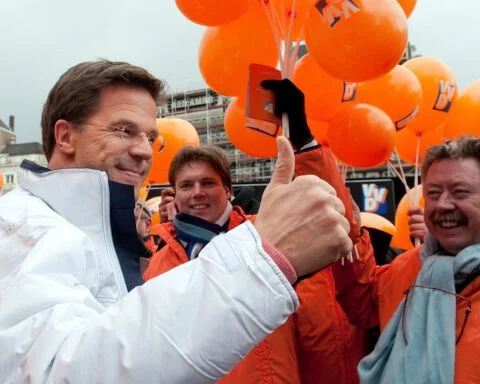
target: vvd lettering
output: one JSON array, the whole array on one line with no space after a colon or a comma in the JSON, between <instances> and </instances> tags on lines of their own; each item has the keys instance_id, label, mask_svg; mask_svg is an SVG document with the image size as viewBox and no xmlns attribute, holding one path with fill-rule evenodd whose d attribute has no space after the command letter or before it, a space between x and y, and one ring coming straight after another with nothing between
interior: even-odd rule
<instances>
[{"instance_id":1,"label":"vvd lettering","mask_svg":"<svg viewBox=\"0 0 480 384\"><path fill-rule=\"evenodd\" d=\"M357 83L344 82L344 91L342 97L342 102L346 102L355 100L356 99L357 91Z\"/></svg>"},{"instance_id":2,"label":"vvd lettering","mask_svg":"<svg viewBox=\"0 0 480 384\"><path fill-rule=\"evenodd\" d=\"M454 82L441 80L439 86L439 91L437 99L433 109L443 112L448 112L452 104L454 95L455 95L456 85Z\"/></svg>"},{"instance_id":3,"label":"vvd lettering","mask_svg":"<svg viewBox=\"0 0 480 384\"><path fill-rule=\"evenodd\" d=\"M373 184L363 184L362 187L364 199L364 211L369 212L376 212L381 204L385 202L389 191L385 188L379 188L377 184L371 183Z\"/></svg>"}]
</instances>

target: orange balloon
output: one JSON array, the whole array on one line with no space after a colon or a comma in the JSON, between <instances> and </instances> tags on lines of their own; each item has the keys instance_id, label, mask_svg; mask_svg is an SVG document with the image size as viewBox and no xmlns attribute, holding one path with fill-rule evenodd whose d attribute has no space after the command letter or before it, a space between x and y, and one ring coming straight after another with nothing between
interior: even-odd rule
<instances>
[{"instance_id":1,"label":"orange balloon","mask_svg":"<svg viewBox=\"0 0 480 384\"><path fill-rule=\"evenodd\" d=\"M186 120L171 118L173 119L161 118L156 121L157 129L164 141L158 140L154 143L153 154L153 165L147 178L148 184L163 184L168 183L168 169L173 158L182 147L187 146L191 146L198 147L200 144L200 140L194 126Z\"/></svg>"},{"instance_id":2,"label":"orange balloon","mask_svg":"<svg viewBox=\"0 0 480 384\"><path fill-rule=\"evenodd\" d=\"M308 118L307 117L309 127L311 132L315 139L319 144L326 145L328 146L327 134L328 134L329 123L315 120Z\"/></svg>"},{"instance_id":3,"label":"orange balloon","mask_svg":"<svg viewBox=\"0 0 480 384\"><path fill-rule=\"evenodd\" d=\"M305 95L305 104L307 116L313 119L323 121L329 121L338 110L343 103L347 103L355 100L357 93L357 87L356 83L348 83L332 77L322 70L316 62L312 55L307 54L296 63L293 75L293 82L302 90Z\"/></svg>"},{"instance_id":4,"label":"orange balloon","mask_svg":"<svg viewBox=\"0 0 480 384\"><path fill-rule=\"evenodd\" d=\"M299 40L303 40L304 36L304 27L309 10L312 8L312 4L307 0L271 0L271 3L285 32L285 39L287 39L291 29L291 34L290 38L292 42Z\"/></svg>"},{"instance_id":5,"label":"orange balloon","mask_svg":"<svg viewBox=\"0 0 480 384\"><path fill-rule=\"evenodd\" d=\"M407 128L418 134L420 134L434 129L446 121L449 111L457 96L458 91L457 82L454 73L446 64L439 60L428 57L418 57L405 62L403 65L414 73L420 82L422 89L423 99L420 105L419 112L414 121L407 125Z\"/></svg>"},{"instance_id":6,"label":"orange balloon","mask_svg":"<svg viewBox=\"0 0 480 384\"><path fill-rule=\"evenodd\" d=\"M405 67L396 65L388 74L374 80L358 84L358 90L357 101L373 105L383 110L393 121L397 130L405 128L417 115L422 98L422 91L420 83L416 76L410 70Z\"/></svg>"},{"instance_id":7,"label":"orange balloon","mask_svg":"<svg viewBox=\"0 0 480 384\"><path fill-rule=\"evenodd\" d=\"M447 119L445 130L445 136L449 138L456 138L462 135L469 135L480 136L480 80L477 80L469 85L461 91Z\"/></svg>"},{"instance_id":8,"label":"orange balloon","mask_svg":"<svg viewBox=\"0 0 480 384\"><path fill-rule=\"evenodd\" d=\"M165 143L165 142L162 136L158 136L153 146L153 159L155 159L156 154L162 151L164 147ZM150 181L148 175L144 180L142 184L142 187L140 191L140 196L142 196L142 193L146 193L148 196L148 191L151 186ZM151 174L151 169L150 172Z\"/></svg>"},{"instance_id":9,"label":"orange balloon","mask_svg":"<svg viewBox=\"0 0 480 384\"><path fill-rule=\"evenodd\" d=\"M279 52L269 23L263 10L259 4L255 4L249 12L239 19L225 26L207 28L200 43L199 56L199 68L205 82L213 89L221 94L231 96L245 96L247 89L249 64L254 63L275 67L279 58Z\"/></svg>"},{"instance_id":10,"label":"orange balloon","mask_svg":"<svg viewBox=\"0 0 480 384\"><path fill-rule=\"evenodd\" d=\"M412 165L415 165L416 157L416 151L418 138L420 138L419 157L419 165L420 167L424 158L428 148L434 145L441 144L444 137L444 125L442 125L433 130L418 136L410 130L403 130L396 133L396 148L399 155L402 160Z\"/></svg>"},{"instance_id":11,"label":"orange balloon","mask_svg":"<svg viewBox=\"0 0 480 384\"><path fill-rule=\"evenodd\" d=\"M342 107L332 119L328 130L327 139L330 147L334 153L343 163L353 167L360 167L362 168L371 167L382 164L388 160L395 146L395 128L393 123L389 117L381 110L373 106L365 104L356 104Z\"/></svg>"},{"instance_id":12,"label":"orange balloon","mask_svg":"<svg viewBox=\"0 0 480 384\"><path fill-rule=\"evenodd\" d=\"M410 239L410 231L408 223L409 218L407 214L408 211L412 205L411 205L409 201L411 197L413 204L414 197L417 192L420 197L418 204L420 207L424 208L425 204L422 194L422 185L418 185L416 188L412 188L409 192L403 196L398 205L396 209L395 219L395 223L396 231L392 238L390 245L393 247L407 250L413 248L413 244Z\"/></svg>"},{"instance_id":13,"label":"orange balloon","mask_svg":"<svg viewBox=\"0 0 480 384\"><path fill-rule=\"evenodd\" d=\"M229 105L226 111L224 120L225 130L230 141L236 148L250 156L254 157L267 158L276 157L277 153L276 136L281 134L281 128L275 129L273 125L263 124L265 131L250 128L246 125L255 126L262 123L247 117L245 114L245 109L240 107L236 98Z\"/></svg>"},{"instance_id":14,"label":"orange balloon","mask_svg":"<svg viewBox=\"0 0 480 384\"><path fill-rule=\"evenodd\" d=\"M309 51L315 58L319 65L329 74L334 77L351 82L362 82L376 78L389 72L401 59L407 46L407 18L396 0L384 0L380 1L364 0L331 0L318 2L309 14L307 18L305 30L306 43Z\"/></svg>"},{"instance_id":15,"label":"orange balloon","mask_svg":"<svg viewBox=\"0 0 480 384\"><path fill-rule=\"evenodd\" d=\"M0 193L3 187L4 181L3 173L0 169Z\"/></svg>"},{"instance_id":16,"label":"orange balloon","mask_svg":"<svg viewBox=\"0 0 480 384\"><path fill-rule=\"evenodd\" d=\"M412 13L416 5L417 1L418 0L397 0L404 11L407 17L409 17Z\"/></svg>"},{"instance_id":17,"label":"orange balloon","mask_svg":"<svg viewBox=\"0 0 480 384\"><path fill-rule=\"evenodd\" d=\"M196 23L207 26L217 26L227 24L239 18L249 10L255 0L241 0L229 1L207 0L176 0L177 7L187 18Z\"/></svg>"},{"instance_id":18,"label":"orange balloon","mask_svg":"<svg viewBox=\"0 0 480 384\"><path fill-rule=\"evenodd\" d=\"M389 234L393 236L396 230L395 225L382 216L374 213L368 212L360 212L361 219L361 223L362 227L373 228Z\"/></svg>"}]
</instances>

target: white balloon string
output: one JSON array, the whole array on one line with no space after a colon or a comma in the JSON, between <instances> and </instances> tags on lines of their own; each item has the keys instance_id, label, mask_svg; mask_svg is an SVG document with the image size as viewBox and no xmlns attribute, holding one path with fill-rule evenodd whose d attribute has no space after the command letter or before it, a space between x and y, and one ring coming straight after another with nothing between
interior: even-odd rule
<instances>
[{"instance_id":1,"label":"white balloon string","mask_svg":"<svg viewBox=\"0 0 480 384\"><path fill-rule=\"evenodd\" d=\"M419 192L420 188L418 188L419 182L419 157L420 149L421 135L417 135L416 151L415 166L415 186L414 203L413 207L419 207L419 202L420 196ZM414 239L414 243L415 247L417 247L421 245L421 243L420 238L416 237Z\"/></svg>"},{"instance_id":2,"label":"white balloon string","mask_svg":"<svg viewBox=\"0 0 480 384\"><path fill-rule=\"evenodd\" d=\"M414 199L414 206L415 208L419 206L419 189L417 188L419 184L419 157L420 147L421 135L417 135L416 149L415 168L415 177L414 184L415 188Z\"/></svg>"},{"instance_id":3,"label":"white balloon string","mask_svg":"<svg viewBox=\"0 0 480 384\"><path fill-rule=\"evenodd\" d=\"M261 3L265 12L265 14L269 23L276 42L277 49L281 58L282 54L281 45L281 39L279 35L278 29L276 27L274 19L270 9L271 5L269 6L262 0ZM282 65L282 58L280 62Z\"/></svg>"},{"instance_id":4,"label":"white balloon string","mask_svg":"<svg viewBox=\"0 0 480 384\"><path fill-rule=\"evenodd\" d=\"M404 176L405 175L400 174L398 170L395 167L393 163L392 163L389 159L387 163L390 167L390 168L400 180L404 186L405 188L406 193L410 193L410 189L408 185Z\"/></svg>"}]
</instances>

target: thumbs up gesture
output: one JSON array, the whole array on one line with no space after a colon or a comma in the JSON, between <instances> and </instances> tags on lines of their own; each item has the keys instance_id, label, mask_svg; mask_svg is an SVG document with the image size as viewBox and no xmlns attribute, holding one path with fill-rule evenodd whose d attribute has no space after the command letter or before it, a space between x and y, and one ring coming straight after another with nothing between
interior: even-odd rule
<instances>
[{"instance_id":1,"label":"thumbs up gesture","mask_svg":"<svg viewBox=\"0 0 480 384\"><path fill-rule=\"evenodd\" d=\"M344 215L344 207L332 186L315 176L311 175L299 176L292 181L295 163L293 151L286 137L277 137L278 156L275 170L271 180L264 193L255 223L256 228L261 237L279 249L289 260L299 276L309 274L325 267L351 252L352 242L348 236L349 230L349 224Z\"/></svg>"}]
</instances>

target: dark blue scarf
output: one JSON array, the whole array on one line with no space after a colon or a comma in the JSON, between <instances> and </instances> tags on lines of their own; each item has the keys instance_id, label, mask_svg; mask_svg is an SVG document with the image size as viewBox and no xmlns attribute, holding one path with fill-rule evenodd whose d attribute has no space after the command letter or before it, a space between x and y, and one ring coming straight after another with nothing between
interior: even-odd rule
<instances>
[{"instance_id":1,"label":"dark blue scarf","mask_svg":"<svg viewBox=\"0 0 480 384\"><path fill-rule=\"evenodd\" d=\"M222 226L210 222L195 216L182 213L178 213L173 220L173 225L180 241L186 244L185 248L190 260L196 257L200 249L204 247L210 240L219 234L228 231L229 220Z\"/></svg>"}]
</instances>

